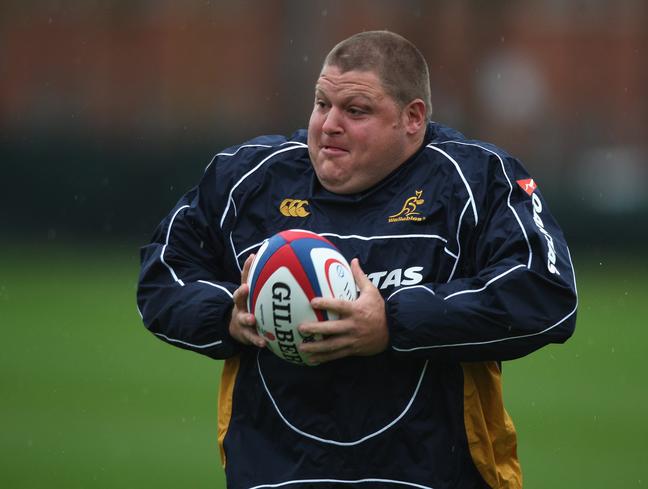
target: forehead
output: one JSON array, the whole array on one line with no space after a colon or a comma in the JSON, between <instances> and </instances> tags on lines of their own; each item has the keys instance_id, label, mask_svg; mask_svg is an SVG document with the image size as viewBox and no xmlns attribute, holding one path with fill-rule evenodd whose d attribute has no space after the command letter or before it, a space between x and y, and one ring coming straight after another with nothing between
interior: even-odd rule
<instances>
[{"instance_id":1,"label":"forehead","mask_svg":"<svg viewBox=\"0 0 648 489\"><path fill-rule=\"evenodd\" d=\"M343 72L336 66L327 65L323 69L317 81L315 88L317 92L321 92L329 96L362 96L379 99L385 98L387 94L378 75L372 71L362 71L354 70Z\"/></svg>"}]
</instances>

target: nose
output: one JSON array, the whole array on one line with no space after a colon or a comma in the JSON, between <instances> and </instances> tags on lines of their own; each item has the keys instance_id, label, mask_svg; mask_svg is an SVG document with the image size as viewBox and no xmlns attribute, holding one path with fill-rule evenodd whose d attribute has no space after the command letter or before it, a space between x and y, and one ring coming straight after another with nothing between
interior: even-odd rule
<instances>
[{"instance_id":1,"label":"nose","mask_svg":"<svg viewBox=\"0 0 648 489\"><path fill-rule=\"evenodd\" d=\"M322 127L323 132L328 135L332 135L339 134L343 132L342 115L339 109L335 107L331 107L326 113Z\"/></svg>"}]
</instances>

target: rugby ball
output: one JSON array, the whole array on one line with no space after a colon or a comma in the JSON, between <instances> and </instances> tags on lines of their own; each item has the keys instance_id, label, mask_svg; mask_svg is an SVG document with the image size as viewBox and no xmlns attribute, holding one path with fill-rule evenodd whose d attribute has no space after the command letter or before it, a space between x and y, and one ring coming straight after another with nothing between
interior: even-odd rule
<instances>
[{"instance_id":1,"label":"rugby ball","mask_svg":"<svg viewBox=\"0 0 648 489\"><path fill-rule=\"evenodd\" d=\"M258 334L267 340L268 348L275 354L286 361L303 365L310 365L308 358L297 349L301 343L321 339L315 336L302 336L297 327L304 322L338 319L335 313L313 309L309 302L315 297L332 297L347 300L356 300L357 289L349 264L334 244L323 237L310 231L295 229L280 232L265 241L257 252L250 269L247 282L249 286L248 309L255 317Z\"/></svg>"}]
</instances>

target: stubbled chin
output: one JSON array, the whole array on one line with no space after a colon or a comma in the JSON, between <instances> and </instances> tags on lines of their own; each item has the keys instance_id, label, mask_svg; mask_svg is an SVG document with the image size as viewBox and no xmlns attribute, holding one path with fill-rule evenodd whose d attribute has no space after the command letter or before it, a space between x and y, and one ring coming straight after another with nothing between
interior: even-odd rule
<instances>
[{"instance_id":1,"label":"stubbled chin","mask_svg":"<svg viewBox=\"0 0 648 489\"><path fill-rule=\"evenodd\" d=\"M316 173L318 178L323 185L327 190L330 190L344 184L345 180L344 175L333 165L329 162L325 162L315 167Z\"/></svg>"},{"instance_id":2,"label":"stubbled chin","mask_svg":"<svg viewBox=\"0 0 648 489\"><path fill-rule=\"evenodd\" d=\"M334 193L343 194L351 193L354 191L350 189L350 179L347 174L331 171L316 171L318 179L324 188L329 191Z\"/></svg>"},{"instance_id":3,"label":"stubbled chin","mask_svg":"<svg viewBox=\"0 0 648 489\"><path fill-rule=\"evenodd\" d=\"M337 157L329 157L320 151L313 153L309 151L312 164L319 181L325 189L331 192L343 194L350 192L346 188L350 179L350 175L345 170L346 166L344 160L348 154Z\"/></svg>"}]
</instances>

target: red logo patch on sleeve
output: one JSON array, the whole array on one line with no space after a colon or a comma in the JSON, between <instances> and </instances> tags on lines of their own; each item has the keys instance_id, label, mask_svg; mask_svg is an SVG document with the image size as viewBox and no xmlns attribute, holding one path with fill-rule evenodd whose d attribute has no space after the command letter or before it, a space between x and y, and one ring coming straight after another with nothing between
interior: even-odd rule
<instances>
[{"instance_id":1,"label":"red logo patch on sleeve","mask_svg":"<svg viewBox=\"0 0 648 489\"><path fill-rule=\"evenodd\" d=\"M530 196L533 194L537 187L536 182L532 179L523 179L521 180L517 180L518 185Z\"/></svg>"}]
</instances>

